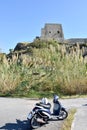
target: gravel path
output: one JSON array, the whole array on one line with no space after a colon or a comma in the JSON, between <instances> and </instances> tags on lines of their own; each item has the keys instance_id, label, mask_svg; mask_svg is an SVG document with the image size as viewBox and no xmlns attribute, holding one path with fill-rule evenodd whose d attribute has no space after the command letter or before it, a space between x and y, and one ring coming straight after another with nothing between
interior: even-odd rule
<instances>
[{"instance_id":1,"label":"gravel path","mask_svg":"<svg viewBox=\"0 0 87 130\"><path fill-rule=\"evenodd\" d=\"M27 123L27 116L30 111L31 111L34 106L36 102L39 102L36 100L25 99L13 98L0 98L0 129L3 130L30 130L30 129ZM71 107L76 108L77 108L77 112L75 116L75 118L72 125L72 130L87 130L87 98L80 98L76 99L70 99L60 100L60 101L64 106L65 107L68 109L73 108ZM37 129L39 130L59 130L59 129L61 126L62 121L51 121L50 123L45 125L40 128ZM52 103L51 99L50 102ZM79 127L80 126L82 127Z\"/></svg>"}]
</instances>

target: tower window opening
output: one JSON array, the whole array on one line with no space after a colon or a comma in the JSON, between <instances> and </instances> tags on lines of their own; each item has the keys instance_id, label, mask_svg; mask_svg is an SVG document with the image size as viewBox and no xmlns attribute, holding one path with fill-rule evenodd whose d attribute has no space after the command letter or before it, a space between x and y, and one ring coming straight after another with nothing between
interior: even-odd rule
<instances>
[{"instance_id":1,"label":"tower window opening","mask_svg":"<svg viewBox=\"0 0 87 130\"><path fill-rule=\"evenodd\" d=\"M58 35L60 32L61 31L57 31Z\"/></svg>"}]
</instances>

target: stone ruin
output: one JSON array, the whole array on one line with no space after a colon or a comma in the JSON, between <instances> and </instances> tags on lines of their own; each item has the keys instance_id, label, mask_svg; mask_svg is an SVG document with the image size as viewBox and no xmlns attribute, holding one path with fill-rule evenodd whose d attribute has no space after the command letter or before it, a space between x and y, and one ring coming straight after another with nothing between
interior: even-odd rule
<instances>
[{"instance_id":1,"label":"stone ruin","mask_svg":"<svg viewBox=\"0 0 87 130\"><path fill-rule=\"evenodd\" d=\"M44 28L41 29L41 36L40 37L36 37L35 41L36 39L43 40L53 40L58 42L69 46L70 47L77 46L77 43L79 45L80 49L84 48L84 52L83 56L86 56L87 54L87 38L75 38L65 39L64 36L62 25L62 24L48 23L46 23L44 27Z\"/></svg>"},{"instance_id":2,"label":"stone ruin","mask_svg":"<svg viewBox=\"0 0 87 130\"><path fill-rule=\"evenodd\" d=\"M87 38L78 38L64 39L64 35L63 31L62 24L58 24L46 23L44 27L44 28L41 29L41 36L39 37L35 37L40 39L43 40L53 40L63 43L76 44L77 43L82 44L87 43Z\"/></svg>"},{"instance_id":3,"label":"stone ruin","mask_svg":"<svg viewBox=\"0 0 87 130\"><path fill-rule=\"evenodd\" d=\"M61 44L65 44L70 50L73 46L74 47L78 46L76 45L79 44L80 49L84 48L83 57L87 56L87 38L77 38L65 39L64 36L63 29L61 24L56 24L49 23L45 24L44 28L41 29L41 34L40 38L39 36L34 39L34 41L37 40L44 40L42 41L46 40L44 41L54 40L55 42L59 42ZM20 43L18 43L14 49L13 53L10 53L10 56L8 53L8 57L12 56L13 55L11 54L16 55L16 53L19 53L19 55L23 54L27 54L27 51L28 50L29 50L28 52L31 52L28 54L32 54L32 49L31 49L33 46L32 42L31 44L26 43L28 44Z\"/></svg>"},{"instance_id":4,"label":"stone ruin","mask_svg":"<svg viewBox=\"0 0 87 130\"><path fill-rule=\"evenodd\" d=\"M61 24L45 24L45 27L41 29L41 35L40 39L45 40L52 40L50 39L57 41L63 42L64 40L64 36L62 26Z\"/></svg>"}]
</instances>

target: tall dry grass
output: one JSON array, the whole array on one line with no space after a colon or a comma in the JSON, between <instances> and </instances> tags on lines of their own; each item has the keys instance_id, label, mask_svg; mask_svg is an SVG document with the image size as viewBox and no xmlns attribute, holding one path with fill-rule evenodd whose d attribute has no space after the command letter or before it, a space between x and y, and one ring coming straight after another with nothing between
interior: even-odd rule
<instances>
[{"instance_id":1,"label":"tall dry grass","mask_svg":"<svg viewBox=\"0 0 87 130\"><path fill-rule=\"evenodd\" d=\"M69 95L76 94L87 94L87 65L82 56L82 49L81 51L78 45L74 49L73 46L70 50L70 53L67 52L66 47L65 45L58 45L60 44L53 42L48 43L50 44L46 44L46 46L38 48L33 48L33 55L21 55L19 60L18 58L17 61L21 61L21 64L17 64L20 62L15 63L15 65L12 61L10 64L5 63L0 63L0 93L12 92L15 93L21 93L24 95L30 94L28 93L32 90L34 90L36 92L53 92L65 94Z\"/></svg>"}]
</instances>

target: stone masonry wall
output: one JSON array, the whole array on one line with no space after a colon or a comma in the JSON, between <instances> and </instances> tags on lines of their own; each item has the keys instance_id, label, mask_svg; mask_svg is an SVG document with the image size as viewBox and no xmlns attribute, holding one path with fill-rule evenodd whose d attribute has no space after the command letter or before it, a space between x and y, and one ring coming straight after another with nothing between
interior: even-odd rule
<instances>
[{"instance_id":1,"label":"stone masonry wall","mask_svg":"<svg viewBox=\"0 0 87 130\"><path fill-rule=\"evenodd\" d=\"M50 39L58 41L63 41L64 40L64 36L62 26L61 24L45 24L45 27L41 29L41 35L40 39L46 40L50 40Z\"/></svg>"}]
</instances>

